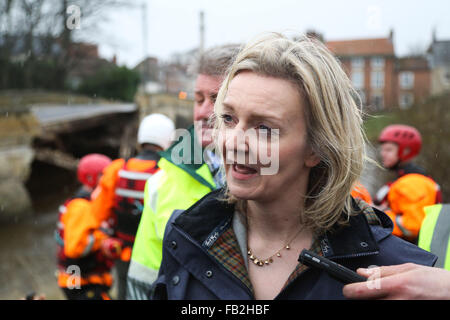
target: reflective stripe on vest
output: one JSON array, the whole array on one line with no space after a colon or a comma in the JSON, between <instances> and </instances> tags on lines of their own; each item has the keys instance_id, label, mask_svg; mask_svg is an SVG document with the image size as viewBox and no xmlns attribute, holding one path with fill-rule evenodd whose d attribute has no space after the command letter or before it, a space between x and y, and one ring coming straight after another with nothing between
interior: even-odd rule
<instances>
[{"instance_id":1,"label":"reflective stripe on vest","mask_svg":"<svg viewBox=\"0 0 450 320\"><path fill-rule=\"evenodd\" d=\"M158 170L157 163L155 160L145 160L133 158L125 162L122 168L118 171L117 176L118 177L115 188L114 203L113 207L116 217L115 233L117 237L124 241L126 247L132 246L134 241L136 232L140 221L143 208L144 192L146 181L152 177Z\"/></svg>"},{"instance_id":2,"label":"reflective stripe on vest","mask_svg":"<svg viewBox=\"0 0 450 320\"><path fill-rule=\"evenodd\" d=\"M145 181L151 177L152 175L151 173L141 172L122 170L124 169L120 170L119 169L118 176L121 177L134 180L143 180Z\"/></svg>"},{"instance_id":3,"label":"reflective stripe on vest","mask_svg":"<svg viewBox=\"0 0 450 320\"><path fill-rule=\"evenodd\" d=\"M116 188L115 192L116 194L116 195L124 197L137 199L141 200L144 199L144 192L133 190L126 189L120 188Z\"/></svg>"},{"instance_id":4,"label":"reflective stripe on vest","mask_svg":"<svg viewBox=\"0 0 450 320\"><path fill-rule=\"evenodd\" d=\"M391 186L385 185L378 190L375 196L375 199L374 199L376 203L380 204L387 199L387 196L389 192Z\"/></svg>"},{"instance_id":5,"label":"reflective stripe on vest","mask_svg":"<svg viewBox=\"0 0 450 320\"><path fill-rule=\"evenodd\" d=\"M446 204L444 205L440 204L425 207L424 209L426 216L421 227L418 245L423 249L429 251L438 256L438 259L435 266L449 270L450 270L450 204Z\"/></svg>"},{"instance_id":6,"label":"reflective stripe on vest","mask_svg":"<svg viewBox=\"0 0 450 320\"><path fill-rule=\"evenodd\" d=\"M89 234L88 239L88 243L85 248L81 255L81 257L84 257L88 255L91 251L93 247L95 240L94 236L91 234Z\"/></svg>"},{"instance_id":7,"label":"reflective stripe on vest","mask_svg":"<svg viewBox=\"0 0 450 320\"><path fill-rule=\"evenodd\" d=\"M412 237L413 235L413 233L404 227L402 221L402 217L400 215L396 215L395 222L398 227L405 237Z\"/></svg>"},{"instance_id":8,"label":"reflective stripe on vest","mask_svg":"<svg viewBox=\"0 0 450 320\"><path fill-rule=\"evenodd\" d=\"M144 181L144 182L150 178L154 174L145 172L129 171L124 169L120 169L118 173L118 176L125 179L139 181ZM144 196L144 195L143 191L141 191L130 189L121 188L117 187L115 191L116 195L123 197L129 198L133 198L139 200L143 200Z\"/></svg>"},{"instance_id":9,"label":"reflective stripe on vest","mask_svg":"<svg viewBox=\"0 0 450 320\"><path fill-rule=\"evenodd\" d=\"M436 263L436 267L444 268L445 266L450 269L450 255L448 251L449 250L450 230L450 205L445 205L441 207L441 208L433 233L431 242L430 247L431 252L437 255L438 259ZM449 260L447 264L445 260Z\"/></svg>"}]
</instances>

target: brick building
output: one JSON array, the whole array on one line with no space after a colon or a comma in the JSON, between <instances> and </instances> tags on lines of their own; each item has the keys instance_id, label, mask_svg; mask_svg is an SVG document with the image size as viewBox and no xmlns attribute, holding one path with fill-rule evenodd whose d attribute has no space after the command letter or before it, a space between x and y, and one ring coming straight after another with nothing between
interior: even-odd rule
<instances>
[{"instance_id":1,"label":"brick building","mask_svg":"<svg viewBox=\"0 0 450 320\"><path fill-rule=\"evenodd\" d=\"M421 101L430 95L442 89L444 81L437 81L446 78L435 74L439 73L436 67L447 70L450 64L441 61L450 59L444 54L450 51L444 48L447 43L434 40L428 51L428 58L424 56L418 56L396 57L393 42L393 30L387 38L362 39L356 40L329 41L324 44L338 57L354 86L360 94L363 104L373 111L396 108L408 108L413 104ZM448 83L450 89L450 81Z\"/></svg>"},{"instance_id":2,"label":"brick building","mask_svg":"<svg viewBox=\"0 0 450 320\"><path fill-rule=\"evenodd\" d=\"M398 58L396 61L396 67L395 69L397 81L397 103L400 108L408 108L413 104L422 101L431 94L431 71L427 59L424 57L418 56L408 57Z\"/></svg>"},{"instance_id":3,"label":"brick building","mask_svg":"<svg viewBox=\"0 0 450 320\"><path fill-rule=\"evenodd\" d=\"M393 107L396 103L396 90L395 65L396 61L393 43L393 34L391 30L389 37L385 38L366 39L335 41L330 41L324 42L327 46L339 59L353 84L360 94L363 105L368 106L373 110L380 110Z\"/></svg>"},{"instance_id":4,"label":"brick building","mask_svg":"<svg viewBox=\"0 0 450 320\"><path fill-rule=\"evenodd\" d=\"M116 56L110 61L99 56L97 44L93 44L80 42L75 42L70 45L68 53L69 56L69 60L67 65L68 71L66 82L69 88L76 90L78 90L83 81L93 76L101 70L109 67L116 66Z\"/></svg>"}]
</instances>

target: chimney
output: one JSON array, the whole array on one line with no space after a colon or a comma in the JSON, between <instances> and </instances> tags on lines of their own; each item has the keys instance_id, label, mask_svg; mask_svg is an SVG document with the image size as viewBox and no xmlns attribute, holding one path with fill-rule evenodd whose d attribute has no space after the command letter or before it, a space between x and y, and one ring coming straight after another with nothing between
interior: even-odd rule
<instances>
[{"instance_id":1,"label":"chimney","mask_svg":"<svg viewBox=\"0 0 450 320\"><path fill-rule=\"evenodd\" d=\"M204 11L200 11L199 15L200 23L200 27L199 32L200 30L200 36L199 51L202 53L204 49L205 41L204 37L205 35L204 15Z\"/></svg>"},{"instance_id":2,"label":"chimney","mask_svg":"<svg viewBox=\"0 0 450 320\"><path fill-rule=\"evenodd\" d=\"M389 39L392 43L393 42L394 32L394 30L392 29L390 29L389 35Z\"/></svg>"},{"instance_id":3,"label":"chimney","mask_svg":"<svg viewBox=\"0 0 450 320\"><path fill-rule=\"evenodd\" d=\"M115 65L117 65L117 59L116 54L114 54L112 59L112 63Z\"/></svg>"}]
</instances>

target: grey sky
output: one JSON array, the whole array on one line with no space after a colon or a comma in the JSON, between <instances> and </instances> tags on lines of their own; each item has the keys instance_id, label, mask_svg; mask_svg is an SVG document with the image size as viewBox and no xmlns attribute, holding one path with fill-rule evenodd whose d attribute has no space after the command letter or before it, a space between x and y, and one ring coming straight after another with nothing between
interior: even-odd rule
<instances>
[{"instance_id":1,"label":"grey sky","mask_svg":"<svg viewBox=\"0 0 450 320\"><path fill-rule=\"evenodd\" d=\"M205 47L231 42L244 42L265 31L303 32L311 28L323 33L326 40L350 39L380 37L387 37L390 29L394 29L394 44L397 55L405 55L414 47L426 48L430 42L433 28L436 28L437 39L450 39L450 1L442 0L334 0L276 0L272 1L264 0L147 0L148 54L166 60L173 52L184 52L199 45L199 10L205 11ZM141 9L129 8L125 10L116 10L109 15L110 19L102 25L101 34L97 39L91 37L93 41L99 42L101 55L109 59L115 52L119 63L133 68L144 56ZM130 2L141 3L145 0L135 0Z\"/></svg>"}]
</instances>

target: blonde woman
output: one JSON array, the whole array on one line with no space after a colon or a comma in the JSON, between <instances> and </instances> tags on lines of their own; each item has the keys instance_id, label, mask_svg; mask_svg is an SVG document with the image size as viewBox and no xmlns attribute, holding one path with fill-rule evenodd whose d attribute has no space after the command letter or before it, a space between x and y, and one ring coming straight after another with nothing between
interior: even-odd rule
<instances>
[{"instance_id":1,"label":"blonde woman","mask_svg":"<svg viewBox=\"0 0 450 320\"><path fill-rule=\"evenodd\" d=\"M274 32L247 44L238 55L222 85L215 104L216 142L223 159L227 187L209 194L186 211L174 213L167 226L163 247L163 259L159 276L153 287L153 299L341 299L343 284L319 270L306 267L298 261L302 249L309 249L354 270L359 267L413 262L433 266L436 257L391 235L392 223L385 214L350 196L352 188L361 173L365 156L361 114L355 102L356 95L349 80L335 58L321 43L305 37L294 41Z\"/></svg>"}]
</instances>

